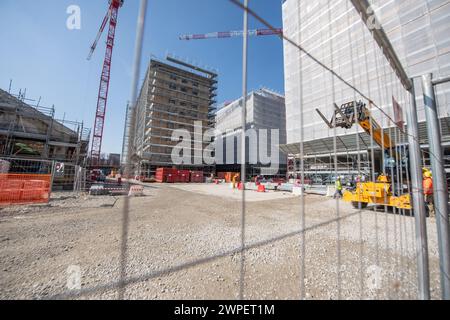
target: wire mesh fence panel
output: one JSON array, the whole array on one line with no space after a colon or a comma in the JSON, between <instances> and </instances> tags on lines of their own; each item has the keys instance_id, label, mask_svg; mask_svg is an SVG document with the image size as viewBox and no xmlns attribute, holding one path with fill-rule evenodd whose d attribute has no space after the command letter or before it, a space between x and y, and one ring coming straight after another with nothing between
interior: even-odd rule
<instances>
[{"instance_id":1,"label":"wire mesh fence panel","mask_svg":"<svg viewBox=\"0 0 450 320\"><path fill-rule=\"evenodd\" d=\"M24 204L33 203L47 203L50 198L52 175L52 162L48 161L10 158L0 158L0 205Z\"/></svg>"},{"instance_id":2,"label":"wire mesh fence panel","mask_svg":"<svg viewBox=\"0 0 450 320\"><path fill-rule=\"evenodd\" d=\"M188 283L186 292L199 290L195 294L215 295L222 290L231 297L240 299L274 297L309 299L413 299L426 296L423 291L431 289L431 298L439 298L440 291L438 246L439 238L427 220L428 237L420 236L417 203L413 204L413 195L424 191L421 182L414 182L413 161L409 158L411 135L406 129L403 116L415 100L386 55L386 48L381 48L375 40L375 36L351 1L318 0L321 16L310 2L289 0L283 2L284 30L283 35L263 18L265 13L252 11L252 1L229 0L244 13L243 73L243 96L247 97L247 77L255 71L247 68L255 57L247 54L253 43L247 39L248 19L260 21L284 42L286 91L286 144L281 146L288 159L288 181L277 185L271 193L260 187L250 190L253 184L245 182L249 177L245 134L241 135L241 190L232 190L232 200L186 192L181 185L156 187L145 185L152 195L140 203L124 196L120 209L107 214L115 224L107 226L107 233L117 245L102 248L108 252L119 253L119 262L113 267L117 277L106 277L104 282L56 294L50 298L77 298L107 292L121 299L128 298L127 289L157 286L156 298L170 290L165 287L159 288L162 282L174 278L179 282L169 292L177 296L184 282ZM100 169L90 170L70 163L23 159L0 159L0 203L19 203L23 197L36 201L28 190L47 192L47 202L51 190L83 192L97 190L94 195L132 190L137 181L108 179ZM142 37L137 44L131 112L136 99ZM125 178L132 177L133 132L127 141ZM248 126L246 102L244 98L241 107L241 131ZM285 192L288 196L258 203L258 192L268 197ZM142 33L147 1L142 1L138 27ZM137 245L143 238L145 243L154 241L148 250ZM422 257L430 261L430 270L419 265ZM429 281L420 277L421 272L429 276ZM218 222L211 219L216 215L223 219ZM95 224L102 225L107 219L102 218ZM206 285L209 273L214 279ZM132 128L134 122L132 113L129 123ZM207 189L220 188L211 183ZM427 242L432 249L428 256ZM225 276L218 276L221 269Z\"/></svg>"},{"instance_id":3,"label":"wire mesh fence panel","mask_svg":"<svg viewBox=\"0 0 450 320\"><path fill-rule=\"evenodd\" d=\"M87 169L80 166L68 163L60 162L55 162L54 164L53 187L53 191L68 192L84 192L88 191L92 183L89 179L90 178Z\"/></svg>"},{"instance_id":4,"label":"wire mesh fence panel","mask_svg":"<svg viewBox=\"0 0 450 320\"><path fill-rule=\"evenodd\" d=\"M123 208L121 256L121 277L117 282L91 291L119 288L119 297L123 299L126 286L166 274L194 267L231 255L239 255L238 297L242 299L251 294L252 280L247 259L255 249L265 249L287 239L294 244L297 268L295 297L329 299L361 298L398 299L416 298L418 289L416 272L409 272L416 263L416 240L412 214L411 189L419 187L411 185L407 159L406 133L394 119L395 99L405 110L409 102L407 93L381 48L375 42L371 33L349 1L321 1L323 24L314 24L316 14L306 2L286 1L283 8L286 18L283 39L285 44L286 82L287 142L296 151L288 156L295 171L291 177L302 190L295 208L297 210L295 229L257 242L251 228L247 228L248 208L246 204L246 189L242 188L239 229L235 248L165 269L130 278L126 271L128 258L129 214L133 209L127 198ZM230 1L242 9L244 14L243 91L246 96L247 67L247 14L271 29L275 29L257 13L246 7L247 2ZM310 200L311 196L305 193L307 181L333 188L333 192L324 192L335 199L322 199L320 206ZM242 160L242 178L246 178L246 160ZM245 108L241 108L243 128L246 122ZM243 139L241 148L245 154L245 143ZM321 118L314 109L320 109Z\"/></svg>"},{"instance_id":5,"label":"wire mesh fence panel","mask_svg":"<svg viewBox=\"0 0 450 320\"><path fill-rule=\"evenodd\" d=\"M287 140L297 152L289 155L291 169L297 159L296 176L301 178L303 185L306 172L303 163L307 157L322 157L321 162L327 162L333 177L337 197L343 193L343 201L336 200L334 209L336 227L334 236L335 244L332 264L335 268L332 276L323 276L334 290L321 292L326 297L343 298L343 292L347 292L347 297L354 297L354 274L360 274L360 298L407 299L423 296L419 289L417 274L411 272L411 266L417 263L414 223L411 190L419 187L411 184L408 157L407 133L403 121L403 114L408 108L409 89L390 58L370 27L361 17L349 1L324 1L320 3L322 23L314 24L317 14L308 4L297 1L285 1L283 6L285 19L285 28L282 36L285 46L286 84ZM355 258L361 262L356 270L345 243L349 241L349 234L342 229L358 227L343 221L342 217L352 212L345 203L353 205L359 211L359 234L360 252ZM314 276L305 263L309 246L314 248L314 240L306 242L302 237L300 254L301 276L300 289L302 298L309 291L316 291L315 284L310 282L304 287L305 280ZM342 183L348 173L339 170L339 153L343 152L355 152L358 156L357 164L350 171L355 170L356 174L349 177L349 186L343 188ZM300 198L300 213L302 224L320 210L305 207L306 196ZM261 15L237 1L230 0L235 4L270 29L274 29ZM361 153L367 153L370 165L362 173L360 158ZM357 126L355 143L348 143L349 129ZM437 277L431 277L431 287L435 290L439 282ZM329 265L321 265L322 274L330 274ZM319 155L323 145L327 146L330 155ZM309 143L313 146L305 151L304 146ZM313 109L319 109L320 119ZM436 261L434 254L430 259ZM439 296L438 289L434 296Z\"/></svg>"},{"instance_id":6,"label":"wire mesh fence panel","mask_svg":"<svg viewBox=\"0 0 450 320\"><path fill-rule=\"evenodd\" d=\"M31 174L51 174L52 170L53 162L48 160L18 158L4 157L0 157L0 173L13 173L18 174L22 173Z\"/></svg>"},{"instance_id":7,"label":"wire mesh fence panel","mask_svg":"<svg viewBox=\"0 0 450 320\"><path fill-rule=\"evenodd\" d=\"M82 192L89 191L89 187L100 179L96 176L94 180L89 171L84 167L69 163L48 160L34 159L18 158L2 157L0 160L0 173L14 174L17 176L22 175L25 180L28 174L31 177L37 178L41 177L46 180L48 175L50 177L49 181L51 182L51 191L71 191ZM99 180L104 181L105 181L105 176L103 175L104 178Z\"/></svg>"}]
</instances>

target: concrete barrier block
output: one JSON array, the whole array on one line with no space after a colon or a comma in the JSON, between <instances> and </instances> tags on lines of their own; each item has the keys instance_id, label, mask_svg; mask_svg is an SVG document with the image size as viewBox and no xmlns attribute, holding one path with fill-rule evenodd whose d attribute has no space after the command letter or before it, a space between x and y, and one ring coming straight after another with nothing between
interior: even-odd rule
<instances>
[{"instance_id":1,"label":"concrete barrier block","mask_svg":"<svg viewBox=\"0 0 450 320\"><path fill-rule=\"evenodd\" d=\"M327 191L326 196L329 197L333 197L336 191L336 190L335 186L327 186Z\"/></svg>"},{"instance_id":2,"label":"concrete barrier block","mask_svg":"<svg viewBox=\"0 0 450 320\"><path fill-rule=\"evenodd\" d=\"M299 196L303 195L303 187L294 186L292 190L293 195L297 195Z\"/></svg>"},{"instance_id":3,"label":"concrete barrier block","mask_svg":"<svg viewBox=\"0 0 450 320\"><path fill-rule=\"evenodd\" d=\"M143 196L144 194L144 187L139 185L133 185L135 186L131 186L130 189L128 196L130 197L135 196L133 197L139 196Z\"/></svg>"}]
</instances>

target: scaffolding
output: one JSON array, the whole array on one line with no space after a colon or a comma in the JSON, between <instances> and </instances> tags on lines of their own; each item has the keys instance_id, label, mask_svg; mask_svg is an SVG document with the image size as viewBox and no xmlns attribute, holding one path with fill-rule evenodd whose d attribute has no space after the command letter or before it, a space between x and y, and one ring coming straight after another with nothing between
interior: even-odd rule
<instances>
[{"instance_id":1,"label":"scaffolding","mask_svg":"<svg viewBox=\"0 0 450 320\"><path fill-rule=\"evenodd\" d=\"M16 96L0 89L0 155L8 157L13 157L17 156L45 160L52 160L75 164L76 165L85 165L90 137L90 129L86 128L82 122L72 121L65 119L60 120L55 118L55 107L45 107L40 104L41 98L37 101L25 98L26 91L21 91Z\"/></svg>"},{"instance_id":2,"label":"scaffolding","mask_svg":"<svg viewBox=\"0 0 450 320\"><path fill-rule=\"evenodd\" d=\"M187 130L193 138L192 143L193 148L196 142L200 142L203 150L210 143L195 140L195 127L201 123L202 133L214 127L214 118L217 90L217 76L215 72L198 67L172 57L168 56L166 61L151 59L136 105L132 112L128 107L126 126L132 127L133 145L132 165L135 169L135 174L144 177L154 176L158 167L170 167L174 166L171 156L173 147L179 143L172 140L172 134L174 130L181 129ZM181 169L203 170L207 172L212 171L212 167L204 164L202 159L196 159L195 148L191 159L191 163L176 165ZM129 138L124 136L124 145L128 142ZM127 159L124 155L121 159ZM134 121L130 120L134 117Z\"/></svg>"},{"instance_id":3,"label":"scaffolding","mask_svg":"<svg viewBox=\"0 0 450 320\"><path fill-rule=\"evenodd\" d=\"M267 143L266 150L270 150L271 143L271 130L278 130L279 141L274 143L278 146L286 143L286 117L284 96L280 94L265 88L248 93L246 105L246 134L250 130L254 130L257 141L249 144L246 149L247 161L249 161L250 153L254 156L258 156L258 160L254 163L248 163L246 172L248 176L269 175L285 176L287 159L286 155L280 152L277 159L272 158L271 164L265 165L260 162L259 155L261 147L259 139L261 130L267 130ZM240 137L242 130L242 98L228 103L216 112L216 129L218 134L216 137L216 160L216 171L221 172L240 172ZM227 149L228 138L235 142L232 150ZM277 164L278 170L271 174L269 168L272 164ZM234 153L232 159L226 154L230 151ZM217 152L220 148L223 152Z\"/></svg>"},{"instance_id":4,"label":"scaffolding","mask_svg":"<svg viewBox=\"0 0 450 320\"><path fill-rule=\"evenodd\" d=\"M390 1L365 1L365 5L370 5L370 10L362 10L360 1L351 1L363 15L359 16L352 5L345 0L328 3L324 1L305 6L300 5L298 1L285 1L283 5L284 33L287 37L300 38L302 47L314 56L320 57L327 66L335 66L344 79L348 79L362 91L376 99L380 108L372 110L374 119L383 119L383 112L391 115L391 104L393 95L399 98L398 104L404 106L408 104L408 98L405 91L412 83L405 74L402 64L409 75L421 74L430 70L438 77L445 76L444 61L448 61L448 43L446 44L445 28L440 27L449 13L450 7L448 3L430 4L425 1L417 0L406 3ZM326 101L332 101L338 104L354 100L355 92L343 82L336 82L334 88L329 82L326 71L303 53L299 54L294 46L285 45L286 106L287 118L287 145L283 146L283 150L293 157L299 158L300 150L301 121L298 105L302 104L304 112L303 129L304 154L312 156L332 152L334 131L324 126L321 118L313 110L320 107L330 115L333 111L333 104ZM437 94L442 138L445 156L450 154L450 110L449 99L450 87L447 83L441 87ZM362 148L371 149L370 137L358 127L356 133L352 130L336 129L337 147L339 152L354 152L357 148L356 135L359 135L359 143ZM422 165L429 165L429 152L423 100L418 95L417 100L419 115L419 138L422 150ZM375 24L372 30L363 24L375 14L382 28L377 28ZM383 128L393 136L395 129L392 122L381 121ZM446 169L450 174L450 163L446 157ZM403 134L399 140L407 141ZM320 8L320 14L313 8ZM388 49L380 50L380 45ZM299 96L300 86L303 92Z\"/></svg>"}]
</instances>

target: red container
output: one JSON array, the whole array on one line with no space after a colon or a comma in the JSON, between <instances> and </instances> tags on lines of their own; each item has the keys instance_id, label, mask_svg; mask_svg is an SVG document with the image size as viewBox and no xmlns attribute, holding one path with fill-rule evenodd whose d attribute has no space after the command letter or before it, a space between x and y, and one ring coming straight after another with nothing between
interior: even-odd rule
<instances>
[{"instance_id":1,"label":"red container","mask_svg":"<svg viewBox=\"0 0 450 320\"><path fill-rule=\"evenodd\" d=\"M190 182L193 183L203 183L204 179L204 175L203 171L191 171L190 174Z\"/></svg>"},{"instance_id":2,"label":"red container","mask_svg":"<svg viewBox=\"0 0 450 320\"><path fill-rule=\"evenodd\" d=\"M175 182L172 180L177 178L170 178L171 181L168 181L168 177L169 175L177 177L177 171L176 169L168 168L158 168L156 172L155 179L157 182L162 183L168 182L171 183Z\"/></svg>"},{"instance_id":3,"label":"red container","mask_svg":"<svg viewBox=\"0 0 450 320\"><path fill-rule=\"evenodd\" d=\"M190 171L188 170L178 170L177 175L177 182L182 183L189 183L190 179Z\"/></svg>"},{"instance_id":4,"label":"red container","mask_svg":"<svg viewBox=\"0 0 450 320\"><path fill-rule=\"evenodd\" d=\"M170 183L174 183L178 182L178 176L175 174L168 174L165 178L165 182Z\"/></svg>"}]
</instances>

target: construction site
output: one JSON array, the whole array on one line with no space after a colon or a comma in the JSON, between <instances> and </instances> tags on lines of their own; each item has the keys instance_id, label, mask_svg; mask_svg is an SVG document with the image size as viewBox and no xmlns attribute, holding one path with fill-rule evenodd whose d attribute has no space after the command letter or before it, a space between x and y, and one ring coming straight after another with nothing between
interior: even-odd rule
<instances>
[{"instance_id":1,"label":"construction site","mask_svg":"<svg viewBox=\"0 0 450 320\"><path fill-rule=\"evenodd\" d=\"M258 4L250 0L223 0L223 6L239 14L235 31L203 30L210 33L188 34L181 26L172 45L202 57L204 47L213 52L209 67L169 53L161 57L146 54L147 37L152 1L142 0L135 6L136 36L131 75L121 80L132 88L126 102L116 100L113 47L121 47L120 19L129 19L128 1L112 0L101 5L108 10L90 50L88 61L105 49L92 130L82 122L56 118L54 109L28 98L25 91L0 90L0 300L92 300L446 300L450 300L450 225L449 220L450 140L450 1L323 0L315 1L284 0L281 4ZM264 56L266 50L279 51L283 93L259 83L276 77L255 67L255 52ZM223 57L213 56L223 43L243 52L230 68L218 68ZM109 117L123 124L119 131L121 155L108 142ZM124 117L107 109L111 105L122 105ZM237 87L238 97L231 95L227 87ZM282 19L275 19L270 12L277 9ZM266 45L276 40L278 47Z\"/></svg>"}]
</instances>

